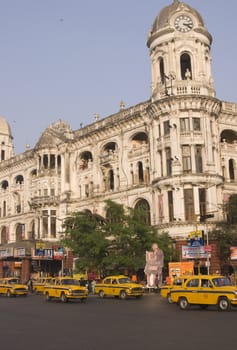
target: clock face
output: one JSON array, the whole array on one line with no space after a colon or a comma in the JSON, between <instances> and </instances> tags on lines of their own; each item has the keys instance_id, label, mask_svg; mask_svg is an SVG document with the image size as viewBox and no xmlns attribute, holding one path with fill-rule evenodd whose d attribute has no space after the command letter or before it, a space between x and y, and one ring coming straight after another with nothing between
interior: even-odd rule
<instances>
[{"instance_id":1,"label":"clock face","mask_svg":"<svg viewBox=\"0 0 237 350\"><path fill-rule=\"evenodd\" d=\"M179 15L175 20L174 25L176 29L177 30L183 33L189 32L193 28L193 24L192 20L189 16L185 15Z\"/></svg>"}]
</instances>

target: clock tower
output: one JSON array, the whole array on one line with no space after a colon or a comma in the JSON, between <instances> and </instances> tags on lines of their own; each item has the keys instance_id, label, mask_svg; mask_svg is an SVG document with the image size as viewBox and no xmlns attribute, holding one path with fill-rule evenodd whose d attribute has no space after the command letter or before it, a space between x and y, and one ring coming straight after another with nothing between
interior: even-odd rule
<instances>
[{"instance_id":1,"label":"clock tower","mask_svg":"<svg viewBox=\"0 0 237 350\"><path fill-rule=\"evenodd\" d=\"M177 0L174 0L172 4L162 9L156 18L148 35L147 45L150 50L152 85L152 102L156 101L164 97L172 95L194 94L199 95L205 95L214 97L215 93L211 71L211 49L212 37L206 28L203 20L200 14L194 9L188 5Z\"/></svg>"}]
</instances>

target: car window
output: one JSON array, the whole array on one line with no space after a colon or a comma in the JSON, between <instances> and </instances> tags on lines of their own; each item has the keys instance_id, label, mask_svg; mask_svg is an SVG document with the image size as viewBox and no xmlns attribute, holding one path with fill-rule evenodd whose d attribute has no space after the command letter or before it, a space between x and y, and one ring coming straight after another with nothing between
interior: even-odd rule
<instances>
[{"instance_id":1,"label":"car window","mask_svg":"<svg viewBox=\"0 0 237 350\"><path fill-rule=\"evenodd\" d=\"M225 277L216 277L218 278L213 278L212 280L215 286L221 287L224 286L231 286L231 282L229 278Z\"/></svg>"},{"instance_id":2,"label":"car window","mask_svg":"<svg viewBox=\"0 0 237 350\"><path fill-rule=\"evenodd\" d=\"M192 279L187 282L187 287L198 287L199 285L199 279Z\"/></svg>"},{"instance_id":3,"label":"car window","mask_svg":"<svg viewBox=\"0 0 237 350\"><path fill-rule=\"evenodd\" d=\"M126 277L122 278L119 278L119 283L122 284L127 283L131 283L131 282L130 278Z\"/></svg>"},{"instance_id":4,"label":"car window","mask_svg":"<svg viewBox=\"0 0 237 350\"><path fill-rule=\"evenodd\" d=\"M183 281L182 279L176 279L178 280L174 280L173 285L181 286Z\"/></svg>"},{"instance_id":5,"label":"car window","mask_svg":"<svg viewBox=\"0 0 237 350\"><path fill-rule=\"evenodd\" d=\"M111 279L105 279L104 282L104 284L111 284Z\"/></svg>"},{"instance_id":6,"label":"car window","mask_svg":"<svg viewBox=\"0 0 237 350\"><path fill-rule=\"evenodd\" d=\"M211 281L210 281L207 279L202 279L201 282L201 287L211 287L212 286Z\"/></svg>"},{"instance_id":7,"label":"car window","mask_svg":"<svg viewBox=\"0 0 237 350\"><path fill-rule=\"evenodd\" d=\"M8 281L10 282L8 283L13 284L17 284L18 283L19 285L19 280L17 279L12 279Z\"/></svg>"},{"instance_id":8,"label":"car window","mask_svg":"<svg viewBox=\"0 0 237 350\"><path fill-rule=\"evenodd\" d=\"M62 279L61 282L62 285L71 285L75 284L73 279Z\"/></svg>"}]
</instances>

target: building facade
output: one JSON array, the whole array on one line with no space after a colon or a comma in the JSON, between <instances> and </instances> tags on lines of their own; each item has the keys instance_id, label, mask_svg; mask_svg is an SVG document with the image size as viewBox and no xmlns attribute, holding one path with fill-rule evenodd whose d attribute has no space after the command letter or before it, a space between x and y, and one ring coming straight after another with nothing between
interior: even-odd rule
<instances>
[{"instance_id":1,"label":"building facade","mask_svg":"<svg viewBox=\"0 0 237 350\"><path fill-rule=\"evenodd\" d=\"M10 126L4 118L0 119L0 275L15 274L23 275L23 279L28 279L29 270L55 272L65 267L67 256L60 246L60 240L63 235L63 221L71 212L87 210L105 216L104 201L109 199L130 207L146 206L148 221L159 230L168 232L175 240L186 240L192 230L200 229L206 232L217 223L226 219L224 209L229 197L237 188L236 152L237 148L237 104L219 100L216 96L214 82L211 69L211 51L212 37L205 26L202 16L193 8L182 2L176 0L161 10L155 19L147 38L151 67L151 98L127 109L122 101L118 112L103 119L96 116L94 123L73 131L67 123L61 120L49 126L41 135L35 147L15 156L12 136ZM212 216L204 224L200 222L200 216Z\"/></svg>"}]
</instances>

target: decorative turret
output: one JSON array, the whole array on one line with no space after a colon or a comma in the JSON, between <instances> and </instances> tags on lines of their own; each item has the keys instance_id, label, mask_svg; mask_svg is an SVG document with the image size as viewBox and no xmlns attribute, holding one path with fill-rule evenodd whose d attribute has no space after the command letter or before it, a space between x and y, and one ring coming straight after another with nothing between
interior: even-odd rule
<instances>
[{"instance_id":1,"label":"decorative turret","mask_svg":"<svg viewBox=\"0 0 237 350\"><path fill-rule=\"evenodd\" d=\"M185 3L175 0L172 4L162 9L156 18L148 35L147 45L150 50L152 83L152 102L170 95L185 95L189 94L215 96L215 93L211 71L211 57L210 53L212 37L205 27L204 22L200 14L194 9Z\"/></svg>"},{"instance_id":2,"label":"decorative turret","mask_svg":"<svg viewBox=\"0 0 237 350\"><path fill-rule=\"evenodd\" d=\"M0 117L0 162L12 158L14 155L14 146L12 141L13 139L10 126L9 125L7 121L2 117Z\"/></svg>"}]
</instances>

